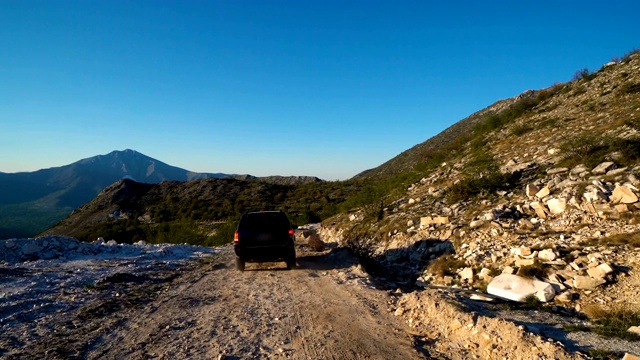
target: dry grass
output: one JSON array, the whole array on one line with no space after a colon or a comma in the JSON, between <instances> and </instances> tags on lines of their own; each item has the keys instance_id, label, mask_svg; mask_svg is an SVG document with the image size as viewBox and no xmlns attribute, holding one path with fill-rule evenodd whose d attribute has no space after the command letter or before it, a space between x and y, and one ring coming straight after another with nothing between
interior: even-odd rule
<instances>
[{"instance_id":1,"label":"dry grass","mask_svg":"<svg viewBox=\"0 0 640 360\"><path fill-rule=\"evenodd\" d=\"M640 247L640 231L629 233L625 233L617 234L606 237L599 240L600 245L629 245L636 248Z\"/></svg>"},{"instance_id":2,"label":"dry grass","mask_svg":"<svg viewBox=\"0 0 640 360\"><path fill-rule=\"evenodd\" d=\"M597 305L588 305L583 308L584 313L594 324L592 331L600 335L608 337L615 337L627 340L636 341L640 340L640 336L636 334L628 332L627 329L631 327L640 324L640 312L635 311L624 305L615 305L611 308L607 308Z\"/></svg>"},{"instance_id":3,"label":"dry grass","mask_svg":"<svg viewBox=\"0 0 640 360\"><path fill-rule=\"evenodd\" d=\"M550 267L546 265L540 263L536 263L529 266L523 266L518 270L517 275L527 278L533 279L535 278L541 280L547 277Z\"/></svg>"}]
</instances>

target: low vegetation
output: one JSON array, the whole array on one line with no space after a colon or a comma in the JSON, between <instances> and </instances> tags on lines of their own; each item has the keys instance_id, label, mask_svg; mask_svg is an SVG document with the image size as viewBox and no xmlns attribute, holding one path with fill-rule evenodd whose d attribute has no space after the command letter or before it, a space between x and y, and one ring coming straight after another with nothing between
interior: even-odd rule
<instances>
[{"instance_id":1,"label":"low vegetation","mask_svg":"<svg viewBox=\"0 0 640 360\"><path fill-rule=\"evenodd\" d=\"M636 341L640 340L640 335L627 331L631 327L640 325L640 313L618 304L610 308L594 305L583 308L583 311L591 321L593 325L572 330L588 331L592 331L600 335L607 337L613 337L632 341Z\"/></svg>"},{"instance_id":2,"label":"low vegetation","mask_svg":"<svg viewBox=\"0 0 640 360\"><path fill-rule=\"evenodd\" d=\"M527 278L531 279L535 279L542 280L546 278L550 270L552 270L550 266L540 263L536 263L528 266L523 266L518 269L517 275Z\"/></svg>"},{"instance_id":3,"label":"low vegetation","mask_svg":"<svg viewBox=\"0 0 640 360\"><path fill-rule=\"evenodd\" d=\"M640 138L618 138L607 136L597 136L594 134L581 134L569 139L561 145L561 149L565 156L561 165L568 166L574 166L580 164L584 164L589 167L593 167L604 161L613 160L608 157L614 154L616 163L622 166L634 165L640 157Z\"/></svg>"},{"instance_id":4,"label":"low vegetation","mask_svg":"<svg viewBox=\"0 0 640 360\"><path fill-rule=\"evenodd\" d=\"M457 260L453 255L448 254L440 257L434 260L429 264L427 268L429 272L440 277L448 276L452 276L456 275L456 271L466 266L465 262L461 260Z\"/></svg>"},{"instance_id":5,"label":"low vegetation","mask_svg":"<svg viewBox=\"0 0 640 360\"><path fill-rule=\"evenodd\" d=\"M602 245L629 245L635 248L640 248L640 232L633 232L629 233L624 233L612 235L605 237L606 238L599 239L598 243Z\"/></svg>"}]
</instances>

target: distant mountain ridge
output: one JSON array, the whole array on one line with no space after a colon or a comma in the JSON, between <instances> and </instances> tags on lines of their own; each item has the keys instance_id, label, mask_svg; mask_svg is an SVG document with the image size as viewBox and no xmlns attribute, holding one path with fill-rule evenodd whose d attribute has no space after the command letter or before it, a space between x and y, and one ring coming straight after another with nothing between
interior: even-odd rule
<instances>
[{"instance_id":1,"label":"distant mountain ridge","mask_svg":"<svg viewBox=\"0 0 640 360\"><path fill-rule=\"evenodd\" d=\"M122 178L131 178L144 183L158 183L166 180L183 181L213 177L218 178L230 175L228 174L198 173L172 166L133 150L127 149L122 151L114 151L108 154L86 158L65 166L48 168L32 172L8 173L0 173L0 204L12 204L28 202L56 193L53 205L60 207L77 207L94 198L102 189Z\"/></svg>"},{"instance_id":2,"label":"distant mountain ridge","mask_svg":"<svg viewBox=\"0 0 640 360\"><path fill-rule=\"evenodd\" d=\"M201 179L230 177L287 184L318 181L322 180L312 177L275 177L259 178L249 175L240 175L220 173L199 173L172 166L131 149L126 149L121 151L113 151L107 154L83 159L68 165L43 169L32 172L6 173L0 171L0 239L21 236L31 236L51 226L69 214L76 208L92 200L106 187L124 178L132 179L138 182L154 184L166 181L187 181Z\"/></svg>"}]
</instances>

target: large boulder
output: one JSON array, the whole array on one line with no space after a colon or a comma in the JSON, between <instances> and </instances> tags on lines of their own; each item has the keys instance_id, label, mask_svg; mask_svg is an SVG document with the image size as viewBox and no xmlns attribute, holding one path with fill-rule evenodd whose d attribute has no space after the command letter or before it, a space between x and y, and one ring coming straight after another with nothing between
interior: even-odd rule
<instances>
[{"instance_id":1,"label":"large boulder","mask_svg":"<svg viewBox=\"0 0 640 360\"><path fill-rule=\"evenodd\" d=\"M532 295L542 302L546 302L552 300L555 295L555 291L550 283L532 279L526 278L516 275L503 273L492 280L487 287L487 293L506 299L519 302L525 302L528 297Z\"/></svg>"}]
</instances>

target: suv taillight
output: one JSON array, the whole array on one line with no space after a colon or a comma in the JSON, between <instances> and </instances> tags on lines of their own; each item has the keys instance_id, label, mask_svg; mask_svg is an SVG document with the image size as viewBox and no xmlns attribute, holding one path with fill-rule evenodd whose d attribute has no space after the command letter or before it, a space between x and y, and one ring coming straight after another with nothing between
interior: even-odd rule
<instances>
[{"instance_id":1,"label":"suv taillight","mask_svg":"<svg viewBox=\"0 0 640 360\"><path fill-rule=\"evenodd\" d=\"M239 244L239 233L237 230L234 234L234 244Z\"/></svg>"},{"instance_id":2,"label":"suv taillight","mask_svg":"<svg viewBox=\"0 0 640 360\"><path fill-rule=\"evenodd\" d=\"M288 232L289 236L293 236L295 234L295 230L291 229L290 228Z\"/></svg>"}]
</instances>

